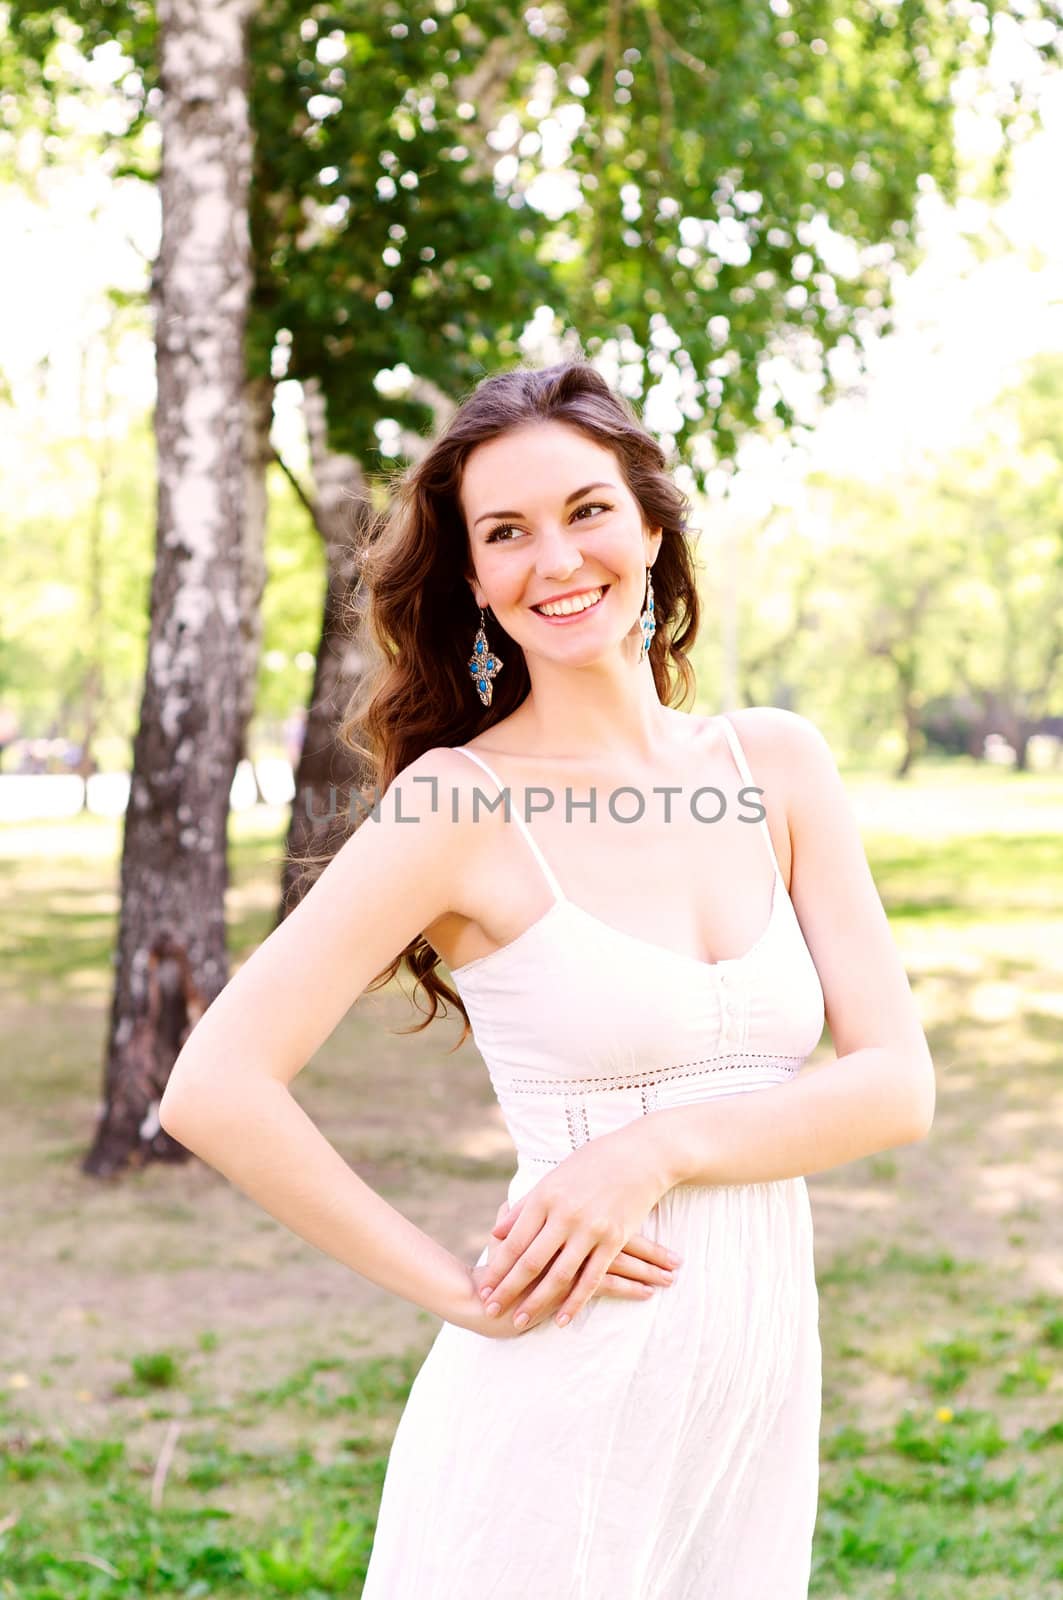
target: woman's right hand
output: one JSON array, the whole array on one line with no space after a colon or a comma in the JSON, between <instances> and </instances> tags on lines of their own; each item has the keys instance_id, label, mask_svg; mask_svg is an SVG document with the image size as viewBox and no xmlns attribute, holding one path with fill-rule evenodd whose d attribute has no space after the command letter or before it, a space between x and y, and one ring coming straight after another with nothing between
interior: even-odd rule
<instances>
[{"instance_id":1,"label":"woman's right hand","mask_svg":"<svg viewBox=\"0 0 1063 1600\"><path fill-rule=\"evenodd\" d=\"M674 1280L674 1271L670 1268L668 1248L640 1234L632 1237L618 1254L591 1298L597 1295L640 1301L650 1298L655 1288L669 1286ZM555 1308L545 1307L540 1315L523 1328L515 1328L511 1316L487 1317L484 1302L479 1302L479 1292L484 1280L490 1281L488 1271L492 1255L505 1243L492 1235L488 1242L488 1259L472 1267L470 1274L479 1314L473 1317L475 1331L496 1339L518 1338L554 1315ZM549 1268L549 1264L524 1292L528 1293L541 1282ZM503 1201L496 1216L496 1224L509 1210L508 1202Z\"/></svg>"}]
</instances>

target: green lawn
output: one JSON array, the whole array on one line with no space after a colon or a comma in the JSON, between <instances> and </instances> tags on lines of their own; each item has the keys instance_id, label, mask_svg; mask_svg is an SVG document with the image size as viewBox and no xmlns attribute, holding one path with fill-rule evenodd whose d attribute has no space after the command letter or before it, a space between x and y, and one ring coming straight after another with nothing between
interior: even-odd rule
<instances>
[{"instance_id":1,"label":"green lawn","mask_svg":"<svg viewBox=\"0 0 1063 1600\"><path fill-rule=\"evenodd\" d=\"M79 1175L98 1097L115 908L115 824L85 820L0 829L0 870L9 911L2 973L9 1113L0 1132L10 1286L0 1337L0 1593L24 1600L132 1600L145 1595L355 1597L361 1589L390 1436L437 1322L312 1252L200 1164L143 1170L105 1186ZM1063 780L961 766L921 770L908 788L848 774L874 872L926 1024L938 1072L938 1115L930 1139L808 1180L815 1210L825 1376L821 1492L812 1595L850 1600L1050 1600L1063 1594L1063 1284L1059 1232L1063 1139ZM473 1260L511 1169L508 1142L474 1047L451 1054L457 1022L405 1037L388 1032L411 1021L404 996L395 990L360 1001L297 1084L300 1099L347 1160L407 1215ZM269 811L236 817L231 922L233 955L246 951L270 929L283 816Z\"/></svg>"}]
</instances>

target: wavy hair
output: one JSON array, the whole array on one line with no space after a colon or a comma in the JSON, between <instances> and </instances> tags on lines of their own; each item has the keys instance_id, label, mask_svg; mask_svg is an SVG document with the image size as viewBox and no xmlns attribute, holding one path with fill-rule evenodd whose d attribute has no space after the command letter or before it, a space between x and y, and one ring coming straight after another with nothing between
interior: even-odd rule
<instances>
[{"instance_id":1,"label":"wavy hair","mask_svg":"<svg viewBox=\"0 0 1063 1600\"><path fill-rule=\"evenodd\" d=\"M399 773L430 748L463 744L512 713L524 700L531 685L523 652L487 611L485 625L489 646L505 656L506 672L493 681L491 707L483 707L471 681L468 662L480 614L467 579L472 575L471 547L458 496L465 462L475 447L528 423L560 421L612 451L648 526L662 528L663 537L652 569L656 630L648 653L657 693L665 705L682 705L695 691L695 677L687 653L698 631L699 609L693 554L687 535L689 502L670 476L663 448L641 423L633 407L587 361L577 358L546 368L519 367L481 380L422 458L391 481L388 509L369 522L359 541L359 565L365 592L364 641L376 656L351 698L339 730L340 741L361 757L370 776L369 795L381 796ZM440 957L421 934L367 986L372 991L390 982L404 961L430 1006L422 1022L400 1032L422 1031L449 1001L465 1020L456 1050L471 1032L461 995L437 973Z\"/></svg>"}]
</instances>

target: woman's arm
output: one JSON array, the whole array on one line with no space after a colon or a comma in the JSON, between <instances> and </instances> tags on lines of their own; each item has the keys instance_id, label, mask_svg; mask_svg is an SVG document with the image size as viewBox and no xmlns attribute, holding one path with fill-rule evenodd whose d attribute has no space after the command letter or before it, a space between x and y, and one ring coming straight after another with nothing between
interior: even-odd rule
<instances>
[{"instance_id":1,"label":"woman's arm","mask_svg":"<svg viewBox=\"0 0 1063 1600\"><path fill-rule=\"evenodd\" d=\"M480 1310L468 1266L397 1211L361 1179L314 1124L284 1084L267 1074L220 1072L207 1104L187 1102L176 1108L164 1097L159 1117L165 1129L294 1233L377 1285L445 1319L471 1328Z\"/></svg>"},{"instance_id":2,"label":"woman's arm","mask_svg":"<svg viewBox=\"0 0 1063 1600\"><path fill-rule=\"evenodd\" d=\"M424 928L454 904L463 863L472 847L470 807L461 806L462 820L451 820L449 803L430 804L435 786L413 779L439 777L444 788L459 757L434 749L403 771L381 799L379 814L363 821L293 912L242 965L195 1026L175 1063L158 1110L161 1126L292 1231L381 1287L463 1326L475 1326L481 1314L468 1267L390 1206L351 1169L293 1098L289 1086L375 975ZM397 821L396 796L400 790L402 823Z\"/></svg>"},{"instance_id":3,"label":"woman's arm","mask_svg":"<svg viewBox=\"0 0 1063 1600\"><path fill-rule=\"evenodd\" d=\"M838 1060L806 1068L793 1081L773 1089L714 1098L703 1103L653 1112L630 1127L667 1188L677 1183L736 1184L768 1181L813 1173L925 1137L932 1124L936 1099L934 1067L915 1002L864 852L859 830L830 749L814 724L795 714L770 707L743 712L742 738L757 768L775 773L784 784L792 853L791 896L824 992L826 1015Z\"/></svg>"},{"instance_id":4,"label":"woman's arm","mask_svg":"<svg viewBox=\"0 0 1063 1600\"><path fill-rule=\"evenodd\" d=\"M929 1131L933 1114L932 1068L921 1060L892 1049L869 1047L813 1068L806 1068L790 1083L766 1090L715 1097L702 1103L653 1111L630 1128L665 1191L680 1183L731 1185L766 1182L815 1173L923 1138Z\"/></svg>"}]
</instances>

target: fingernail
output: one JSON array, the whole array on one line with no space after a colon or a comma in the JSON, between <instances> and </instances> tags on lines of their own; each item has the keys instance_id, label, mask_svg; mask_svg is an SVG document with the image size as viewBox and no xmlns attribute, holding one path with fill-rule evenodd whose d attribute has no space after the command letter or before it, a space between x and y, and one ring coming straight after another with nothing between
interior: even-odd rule
<instances>
[{"instance_id":1,"label":"fingernail","mask_svg":"<svg viewBox=\"0 0 1063 1600\"><path fill-rule=\"evenodd\" d=\"M670 1251L668 1253L668 1258L672 1263L677 1265L681 1263L683 1258L679 1255Z\"/></svg>"},{"instance_id":2,"label":"fingernail","mask_svg":"<svg viewBox=\"0 0 1063 1600\"><path fill-rule=\"evenodd\" d=\"M521 1312L514 1318L515 1326L522 1327L529 1322L529 1316L527 1313Z\"/></svg>"},{"instance_id":3,"label":"fingernail","mask_svg":"<svg viewBox=\"0 0 1063 1600\"><path fill-rule=\"evenodd\" d=\"M561 1313L557 1318L557 1325L562 1327L569 1323L571 1319L569 1314L565 1313Z\"/></svg>"},{"instance_id":4,"label":"fingernail","mask_svg":"<svg viewBox=\"0 0 1063 1600\"><path fill-rule=\"evenodd\" d=\"M498 1302L493 1302L487 1306L486 1314L489 1316L494 1316L498 1314L501 1308Z\"/></svg>"},{"instance_id":5,"label":"fingernail","mask_svg":"<svg viewBox=\"0 0 1063 1600\"><path fill-rule=\"evenodd\" d=\"M481 1288L479 1292L481 1300L486 1300L491 1294L493 1292L491 1286L485 1286Z\"/></svg>"}]
</instances>

